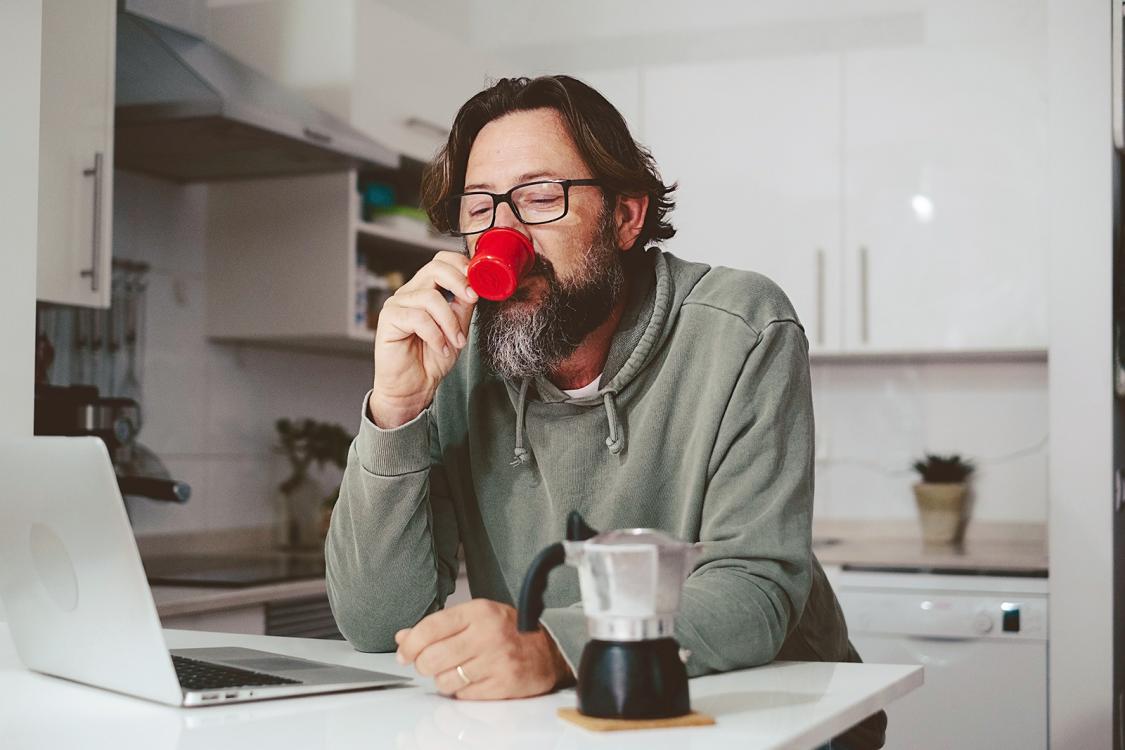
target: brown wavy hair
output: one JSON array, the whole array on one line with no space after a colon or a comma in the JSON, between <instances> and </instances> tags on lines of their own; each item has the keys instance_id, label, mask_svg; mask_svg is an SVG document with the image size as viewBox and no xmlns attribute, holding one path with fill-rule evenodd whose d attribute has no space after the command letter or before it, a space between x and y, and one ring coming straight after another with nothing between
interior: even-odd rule
<instances>
[{"instance_id":1,"label":"brown wavy hair","mask_svg":"<svg viewBox=\"0 0 1125 750\"><path fill-rule=\"evenodd\" d=\"M666 215L675 207L672 195L677 185L664 185L651 153L631 136L624 119L615 107L592 87L570 76L551 75L534 78L504 78L470 98L457 113L447 142L424 170L421 191L422 204L435 228L446 233L451 229L446 210L447 199L463 190L470 148L481 129L490 122L512 112L548 108L556 109L562 116L584 160L597 178L602 179L608 206L614 206L616 194L636 197L647 194L649 202L642 228L633 247L640 247L674 237L675 230Z\"/></svg>"}]
</instances>

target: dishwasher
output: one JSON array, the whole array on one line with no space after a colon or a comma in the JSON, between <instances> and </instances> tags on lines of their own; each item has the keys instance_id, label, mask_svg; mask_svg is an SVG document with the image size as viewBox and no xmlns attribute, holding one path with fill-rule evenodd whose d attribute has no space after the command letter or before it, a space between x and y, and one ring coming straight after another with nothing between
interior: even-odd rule
<instances>
[{"instance_id":1,"label":"dishwasher","mask_svg":"<svg viewBox=\"0 0 1125 750\"><path fill-rule=\"evenodd\" d=\"M866 663L920 664L924 667L924 686L888 706L887 750L968 750L997 747L1036 750L1047 747L1047 602L1047 579L1043 576L983 575L976 571L960 572L902 568L873 568L846 565L825 567L846 618L851 642Z\"/></svg>"}]
</instances>

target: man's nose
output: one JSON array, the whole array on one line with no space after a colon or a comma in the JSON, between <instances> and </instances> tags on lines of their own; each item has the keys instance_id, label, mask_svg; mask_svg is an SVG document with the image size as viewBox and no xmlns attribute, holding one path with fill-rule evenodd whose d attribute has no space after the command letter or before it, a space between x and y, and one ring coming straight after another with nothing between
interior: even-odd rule
<instances>
[{"instance_id":1,"label":"man's nose","mask_svg":"<svg viewBox=\"0 0 1125 750\"><path fill-rule=\"evenodd\" d=\"M522 223L516 216L511 206L507 202L496 205L495 214L494 227L500 227L511 228L518 231L522 228Z\"/></svg>"}]
</instances>

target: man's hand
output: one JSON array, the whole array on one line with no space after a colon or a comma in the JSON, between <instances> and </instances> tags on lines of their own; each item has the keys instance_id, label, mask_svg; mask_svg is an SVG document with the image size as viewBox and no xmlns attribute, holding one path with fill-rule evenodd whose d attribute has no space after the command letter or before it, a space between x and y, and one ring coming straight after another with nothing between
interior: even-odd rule
<instances>
[{"instance_id":1,"label":"man's hand","mask_svg":"<svg viewBox=\"0 0 1125 750\"><path fill-rule=\"evenodd\" d=\"M551 638L541 629L530 634L517 631L517 611L511 606L484 599L475 599L426 616L415 627L402 630L395 634L400 664L414 664L420 675L434 676L436 686L441 693L462 699L481 700L529 697L546 693L573 679L573 675ZM460 666L465 679L456 670Z\"/></svg>"},{"instance_id":2,"label":"man's hand","mask_svg":"<svg viewBox=\"0 0 1125 750\"><path fill-rule=\"evenodd\" d=\"M472 312L478 299L467 280L468 257L454 252L440 252L386 302L379 316L374 345L374 383L368 406L373 420L380 428L389 429L409 422L430 404L439 384L452 368L465 343ZM450 303L443 297L442 289L454 294Z\"/></svg>"}]
</instances>

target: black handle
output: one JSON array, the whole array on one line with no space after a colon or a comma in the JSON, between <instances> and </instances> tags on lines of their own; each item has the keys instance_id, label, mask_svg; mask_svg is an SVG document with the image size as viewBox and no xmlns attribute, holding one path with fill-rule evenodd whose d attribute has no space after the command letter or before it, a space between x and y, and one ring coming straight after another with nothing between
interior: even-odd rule
<instances>
[{"instance_id":1,"label":"black handle","mask_svg":"<svg viewBox=\"0 0 1125 750\"><path fill-rule=\"evenodd\" d=\"M567 526L566 539L569 541L584 541L597 535L599 532L588 525L578 511L571 511L567 519Z\"/></svg>"},{"instance_id":2,"label":"black handle","mask_svg":"<svg viewBox=\"0 0 1125 750\"><path fill-rule=\"evenodd\" d=\"M190 485L184 482L166 479L143 477L124 477L118 476L118 483L122 495L142 496L155 500L180 503L185 503L189 500L191 493Z\"/></svg>"},{"instance_id":3,"label":"black handle","mask_svg":"<svg viewBox=\"0 0 1125 750\"><path fill-rule=\"evenodd\" d=\"M524 579L519 599L518 618L518 631L523 632L533 632L537 630L544 607L543 597L550 571L554 568L565 563L565 548L561 542L556 542L543 549L532 562Z\"/></svg>"}]
</instances>

